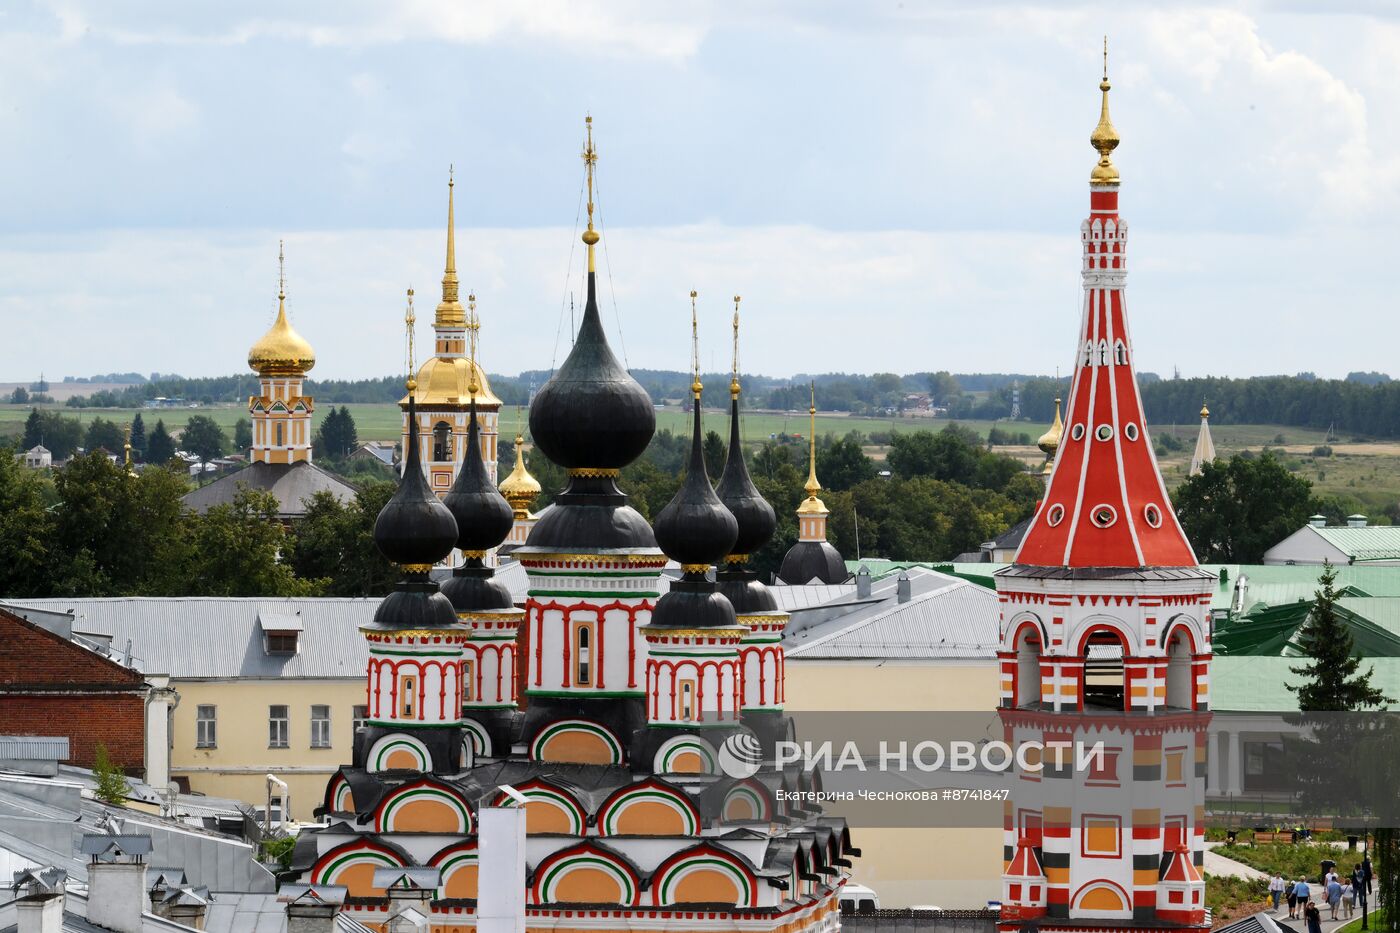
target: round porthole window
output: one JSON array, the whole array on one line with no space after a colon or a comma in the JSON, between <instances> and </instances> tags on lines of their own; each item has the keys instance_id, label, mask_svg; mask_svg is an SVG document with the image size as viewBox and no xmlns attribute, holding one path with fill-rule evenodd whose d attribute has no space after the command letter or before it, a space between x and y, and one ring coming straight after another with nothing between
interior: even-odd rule
<instances>
[{"instance_id":1,"label":"round porthole window","mask_svg":"<svg viewBox=\"0 0 1400 933\"><path fill-rule=\"evenodd\" d=\"M1156 528L1161 527L1162 521L1162 517L1160 509L1155 504L1149 504L1144 507L1144 517L1149 526Z\"/></svg>"},{"instance_id":2,"label":"round porthole window","mask_svg":"<svg viewBox=\"0 0 1400 933\"><path fill-rule=\"evenodd\" d=\"M1096 527L1103 528L1107 528L1111 526L1116 522L1117 516L1116 511L1113 507L1106 504L1094 506L1090 513L1091 520Z\"/></svg>"},{"instance_id":3,"label":"round porthole window","mask_svg":"<svg viewBox=\"0 0 1400 933\"><path fill-rule=\"evenodd\" d=\"M1126 438L1130 441L1136 441L1139 436L1139 430L1137 424L1130 422L1124 426L1123 432Z\"/></svg>"},{"instance_id":4,"label":"round porthole window","mask_svg":"<svg viewBox=\"0 0 1400 933\"><path fill-rule=\"evenodd\" d=\"M1083 424L1075 424L1071 431L1071 436L1074 441L1081 441L1085 435L1085 428Z\"/></svg>"},{"instance_id":5,"label":"round porthole window","mask_svg":"<svg viewBox=\"0 0 1400 933\"><path fill-rule=\"evenodd\" d=\"M1114 431L1113 426L1106 424L1102 424L1096 428L1095 435L1099 441L1108 441L1113 437Z\"/></svg>"},{"instance_id":6,"label":"round porthole window","mask_svg":"<svg viewBox=\"0 0 1400 933\"><path fill-rule=\"evenodd\" d=\"M1059 525L1063 520L1065 512L1063 505L1055 504L1049 510L1047 514L1047 520L1049 525L1053 527Z\"/></svg>"}]
</instances>

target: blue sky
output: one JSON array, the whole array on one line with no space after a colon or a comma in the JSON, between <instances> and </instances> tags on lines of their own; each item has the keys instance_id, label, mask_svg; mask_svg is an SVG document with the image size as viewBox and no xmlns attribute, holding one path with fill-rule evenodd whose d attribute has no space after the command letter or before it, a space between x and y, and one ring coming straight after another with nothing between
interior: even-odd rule
<instances>
[{"instance_id":1,"label":"blue sky","mask_svg":"<svg viewBox=\"0 0 1400 933\"><path fill-rule=\"evenodd\" d=\"M1086 210L1101 35L1109 32L1124 211L1131 225L1129 294L1140 366L1190 375L1394 369L1397 221L1400 191L1400 24L1380 2L1199 5L955 2L688 4L618 0L183 3L58 0L10 5L0 14L0 280L7 339L0 347L0 380L124 370L212 374L236 371L274 310L277 238L287 238L289 306L325 377L374 376L400 368L402 291L412 283L427 321L440 277L446 165L457 165L459 270L481 301L483 361L495 372L549 367L580 267L576 234L583 113L596 117L606 254L605 314L635 367L686 367L689 289L701 291L702 360L724 366L729 295L745 295L745 368L777 375L808 371L1052 371L1071 362L1079 294L1077 227Z\"/></svg>"}]
</instances>

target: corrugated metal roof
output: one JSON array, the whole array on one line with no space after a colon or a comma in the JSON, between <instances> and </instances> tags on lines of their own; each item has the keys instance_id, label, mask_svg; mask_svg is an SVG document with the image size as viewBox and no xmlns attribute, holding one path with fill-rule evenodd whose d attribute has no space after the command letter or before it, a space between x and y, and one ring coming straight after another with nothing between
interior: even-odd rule
<instances>
[{"instance_id":1,"label":"corrugated metal roof","mask_svg":"<svg viewBox=\"0 0 1400 933\"><path fill-rule=\"evenodd\" d=\"M769 591L773 594L781 611L790 612L824 605L843 598L853 596L855 592L855 584L817 584L795 585L780 584L769 587Z\"/></svg>"},{"instance_id":2,"label":"corrugated metal roof","mask_svg":"<svg viewBox=\"0 0 1400 933\"><path fill-rule=\"evenodd\" d=\"M1303 676L1292 673L1291 668L1303 664L1302 659L1290 657L1238 656L1217 656L1211 661L1211 708L1218 711L1261 712L1283 711L1296 712L1298 708L1297 695L1286 688L1289 684L1297 686L1306 681ZM1362 670L1369 668L1373 671L1371 683L1388 696L1400 698L1400 658L1369 658L1362 662ZM1400 709L1399 704L1390 709Z\"/></svg>"},{"instance_id":3,"label":"corrugated metal roof","mask_svg":"<svg viewBox=\"0 0 1400 933\"><path fill-rule=\"evenodd\" d=\"M966 581L939 574L943 582L939 587L913 596L902 604L894 597L852 607L852 611L795 634L785 641L788 656L795 659L839 658L992 659L999 645L997 596L994 592Z\"/></svg>"},{"instance_id":4,"label":"corrugated metal roof","mask_svg":"<svg viewBox=\"0 0 1400 933\"><path fill-rule=\"evenodd\" d=\"M1400 559L1400 526L1328 527L1307 527L1355 561L1375 560L1391 560Z\"/></svg>"},{"instance_id":5,"label":"corrugated metal roof","mask_svg":"<svg viewBox=\"0 0 1400 933\"><path fill-rule=\"evenodd\" d=\"M13 601L15 606L72 612L75 630L109 637L120 646L130 640L136 666L147 674L166 674L178 678L363 678L369 652L358 628L372 620L379 598L192 598L115 597L111 598L57 598ZM303 628L296 654L267 654L259 619L263 614L300 616Z\"/></svg>"}]
</instances>

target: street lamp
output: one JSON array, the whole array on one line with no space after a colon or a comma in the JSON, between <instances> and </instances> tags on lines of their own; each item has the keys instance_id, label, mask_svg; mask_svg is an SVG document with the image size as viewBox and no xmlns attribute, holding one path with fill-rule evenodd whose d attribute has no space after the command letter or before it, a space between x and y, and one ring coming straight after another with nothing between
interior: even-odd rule
<instances>
[{"instance_id":1,"label":"street lamp","mask_svg":"<svg viewBox=\"0 0 1400 933\"><path fill-rule=\"evenodd\" d=\"M1369 879L1365 877L1363 868L1363 882L1365 886L1361 894L1362 915L1361 930L1368 930ZM1362 844L1363 862L1369 858L1369 822L1372 810L1368 807L1363 810L1363 831Z\"/></svg>"}]
</instances>

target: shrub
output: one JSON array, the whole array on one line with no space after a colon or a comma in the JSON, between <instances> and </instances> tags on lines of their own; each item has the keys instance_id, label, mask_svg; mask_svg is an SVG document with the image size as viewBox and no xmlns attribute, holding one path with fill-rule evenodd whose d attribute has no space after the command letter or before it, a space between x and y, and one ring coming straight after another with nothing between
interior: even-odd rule
<instances>
[{"instance_id":1,"label":"shrub","mask_svg":"<svg viewBox=\"0 0 1400 933\"><path fill-rule=\"evenodd\" d=\"M1313 448L1311 455L1315 458L1325 458L1333 456L1333 450L1331 446L1327 445L1320 445Z\"/></svg>"}]
</instances>

